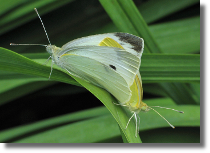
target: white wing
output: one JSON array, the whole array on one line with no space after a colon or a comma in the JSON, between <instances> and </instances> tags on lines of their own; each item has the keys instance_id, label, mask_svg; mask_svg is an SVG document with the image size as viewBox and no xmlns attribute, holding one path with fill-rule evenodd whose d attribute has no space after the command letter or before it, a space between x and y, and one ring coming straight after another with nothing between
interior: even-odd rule
<instances>
[{"instance_id":1,"label":"white wing","mask_svg":"<svg viewBox=\"0 0 210 153\"><path fill-rule=\"evenodd\" d=\"M55 61L55 63L68 71L73 75L81 78L103 88L107 90L115 96L121 103L125 103L129 100L131 96L131 92L130 87L133 83L135 77L138 72L139 74L139 69L144 46L144 42L142 38L130 34L124 33L108 33L104 34L94 35L73 40L62 46L59 52L54 51L53 58Z\"/></svg>"},{"instance_id":2,"label":"white wing","mask_svg":"<svg viewBox=\"0 0 210 153\"><path fill-rule=\"evenodd\" d=\"M132 35L133 34L123 33L118 32L116 33L109 33L94 35L89 36L76 39L69 42L62 46L62 49L66 49L77 46L98 46L99 44L104 38L109 37L113 39L119 43L126 51L131 53L135 55L140 58L141 58L143 52L144 46L144 41L142 38Z\"/></svg>"},{"instance_id":3,"label":"white wing","mask_svg":"<svg viewBox=\"0 0 210 153\"><path fill-rule=\"evenodd\" d=\"M132 85L133 82L136 74L139 70L140 63L140 59L136 56L122 49L114 47L100 46L76 46L78 47L74 47L61 51L58 56L60 57L59 61L62 63L68 63L70 67L71 60L66 58L72 55L76 55L80 57L85 57L93 60L98 62L102 65L106 66L107 68L111 68L122 77L124 78L128 86ZM86 63L87 66L90 63ZM81 62L81 60L77 62ZM67 57L64 56L67 55ZM65 60L65 61L62 60L66 59Z\"/></svg>"},{"instance_id":4,"label":"white wing","mask_svg":"<svg viewBox=\"0 0 210 153\"><path fill-rule=\"evenodd\" d=\"M58 56L59 57L59 65L68 71L73 75L79 77L105 89L114 95L120 102L124 102L128 101L131 95L130 86L133 82L136 74L139 68L140 59L134 55L122 49L114 47L100 46L77 46L61 51Z\"/></svg>"}]
</instances>

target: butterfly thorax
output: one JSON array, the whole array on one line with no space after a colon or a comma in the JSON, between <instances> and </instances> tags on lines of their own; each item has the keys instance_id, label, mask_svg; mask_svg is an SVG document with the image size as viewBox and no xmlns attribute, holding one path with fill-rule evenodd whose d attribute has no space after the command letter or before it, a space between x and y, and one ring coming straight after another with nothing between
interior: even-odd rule
<instances>
[{"instance_id":1,"label":"butterfly thorax","mask_svg":"<svg viewBox=\"0 0 210 153\"><path fill-rule=\"evenodd\" d=\"M126 105L131 112L135 112L137 114L141 111L142 111L146 112L150 110L150 107L145 103L141 101L140 104L139 106L139 104L129 103Z\"/></svg>"},{"instance_id":2,"label":"butterfly thorax","mask_svg":"<svg viewBox=\"0 0 210 153\"><path fill-rule=\"evenodd\" d=\"M142 102L141 103L139 108L141 111L145 111L145 112L150 110L150 108L146 103Z\"/></svg>"},{"instance_id":3,"label":"butterfly thorax","mask_svg":"<svg viewBox=\"0 0 210 153\"><path fill-rule=\"evenodd\" d=\"M58 54L63 50L61 48L57 47L54 45L47 45L46 50L51 56L52 60L57 64L59 65L58 59L59 61L59 55Z\"/></svg>"},{"instance_id":4,"label":"butterfly thorax","mask_svg":"<svg viewBox=\"0 0 210 153\"><path fill-rule=\"evenodd\" d=\"M54 45L47 45L46 50L50 55L56 54L57 53L61 51L62 49L61 48Z\"/></svg>"}]
</instances>

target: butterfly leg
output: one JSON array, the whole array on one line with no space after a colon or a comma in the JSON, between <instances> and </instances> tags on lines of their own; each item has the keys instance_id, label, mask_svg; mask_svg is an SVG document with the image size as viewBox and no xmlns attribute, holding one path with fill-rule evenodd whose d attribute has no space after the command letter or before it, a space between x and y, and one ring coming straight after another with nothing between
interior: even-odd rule
<instances>
[{"instance_id":1,"label":"butterfly leg","mask_svg":"<svg viewBox=\"0 0 210 153\"><path fill-rule=\"evenodd\" d=\"M48 81L49 79L50 81L50 77L52 73L53 67L54 62L52 60L51 67L51 71L49 77Z\"/></svg>"},{"instance_id":2,"label":"butterfly leg","mask_svg":"<svg viewBox=\"0 0 210 153\"><path fill-rule=\"evenodd\" d=\"M135 114L134 118L135 116L136 128L135 137L137 137L138 132L139 134L138 129L138 120L137 115L138 114L134 113Z\"/></svg>"},{"instance_id":3,"label":"butterfly leg","mask_svg":"<svg viewBox=\"0 0 210 153\"><path fill-rule=\"evenodd\" d=\"M128 105L117 104L119 103L112 102L113 104L122 106L126 106Z\"/></svg>"},{"instance_id":4,"label":"butterfly leg","mask_svg":"<svg viewBox=\"0 0 210 153\"><path fill-rule=\"evenodd\" d=\"M50 56L42 65L46 65L49 61L49 59L52 57Z\"/></svg>"},{"instance_id":5,"label":"butterfly leg","mask_svg":"<svg viewBox=\"0 0 210 153\"><path fill-rule=\"evenodd\" d=\"M128 122L125 129L126 130L128 126L130 121L133 117L135 114L135 112L130 118L128 121Z\"/></svg>"},{"instance_id":6,"label":"butterfly leg","mask_svg":"<svg viewBox=\"0 0 210 153\"><path fill-rule=\"evenodd\" d=\"M138 134L139 134L140 122L140 118L137 113L138 120L139 118L138 127Z\"/></svg>"}]
</instances>

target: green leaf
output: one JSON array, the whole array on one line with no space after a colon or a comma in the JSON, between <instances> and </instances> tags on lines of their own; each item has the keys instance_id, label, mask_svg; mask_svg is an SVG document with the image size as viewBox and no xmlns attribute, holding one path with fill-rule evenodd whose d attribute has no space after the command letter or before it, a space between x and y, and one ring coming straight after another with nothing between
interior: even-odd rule
<instances>
[{"instance_id":1,"label":"green leaf","mask_svg":"<svg viewBox=\"0 0 210 153\"><path fill-rule=\"evenodd\" d=\"M15 72L26 74L39 76L47 78L49 78L49 72L51 71L49 67L46 66L33 61L21 55L6 49L0 48L0 56L1 54L0 60L1 64L0 65L0 70L3 70ZM55 69L56 70L53 70L54 75L53 75L50 77L52 80L69 83L71 84L78 85L78 83L72 78L68 75L60 71Z\"/></svg>"},{"instance_id":2,"label":"green leaf","mask_svg":"<svg viewBox=\"0 0 210 153\"><path fill-rule=\"evenodd\" d=\"M50 86L56 83L57 82L49 81L43 82L38 79L34 78L30 79L31 78L26 79L22 78L24 79L15 79L1 80L0 83L0 106L15 99L19 98L26 95L34 92L35 91L42 89L42 88Z\"/></svg>"},{"instance_id":3,"label":"green leaf","mask_svg":"<svg viewBox=\"0 0 210 153\"><path fill-rule=\"evenodd\" d=\"M99 142L103 142L107 139L111 139L120 135L119 129L116 123L113 118L104 107L101 107L83 111L49 119L28 125L25 125L1 132L0 138L0 142L6 142L29 143L84 143ZM185 112L184 114L180 114L171 110L161 109L156 108L156 110L166 118L167 118L170 123L177 127L182 126L186 126L191 127L200 125L200 106L185 105L187 106L176 106L171 100L166 98L165 99L161 99L151 100L145 100L146 103L151 106L154 105L158 105L167 106L176 109L181 110ZM169 127L169 125L157 114L153 111L150 111L146 113L140 112L141 122L140 127L140 131L158 128L163 127ZM186 137L191 137L191 134L182 134ZM171 129L172 132L176 132L176 129ZM131 130L135 131L135 127ZM164 133L161 134L164 135Z\"/></svg>"},{"instance_id":4,"label":"green leaf","mask_svg":"<svg viewBox=\"0 0 210 153\"><path fill-rule=\"evenodd\" d=\"M172 82L181 81L185 82L190 81L200 81L200 55L184 54L186 55L172 54L143 54L142 59L142 63L140 67L140 72L142 76L143 83L153 82L162 82L160 81Z\"/></svg>"},{"instance_id":5,"label":"green leaf","mask_svg":"<svg viewBox=\"0 0 210 153\"><path fill-rule=\"evenodd\" d=\"M74 113L67 114L49 119L26 125L24 125L3 131L1 131L0 140L0 142L10 142L15 140L16 139L24 137L24 135L30 135L30 133L39 132L37 131L42 131L43 129L47 129L56 127L64 125L73 122L71 123L76 122L87 119L101 116L109 114L108 110L104 107L100 107L96 108L93 108L89 110L82 111Z\"/></svg>"},{"instance_id":6,"label":"green leaf","mask_svg":"<svg viewBox=\"0 0 210 153\"><path fill-rule=\"evenodd\" d=\"M183 0L175 2L176 1L162 0L150 0L148 1L147 1L138 7L138 8L146 22L149 23L153 22L157 20L170 15L175 12L177 12L196 3L198 3L201 1L197 0Z\"/></svg>"},{"instance_id":7,"label":"green leaf","mask_svg":"<svg viewBox=\"0 0 210 153\"><path fill-rule=\"evenodd\" d=\"M160 47L164 53L174 53L178 54L183 53L196 53L200 51L200 17L194 17L192 18L188 18L188 19L170 22L153 25L149 27L149 28Z\"/></svg>"}]
</instances>

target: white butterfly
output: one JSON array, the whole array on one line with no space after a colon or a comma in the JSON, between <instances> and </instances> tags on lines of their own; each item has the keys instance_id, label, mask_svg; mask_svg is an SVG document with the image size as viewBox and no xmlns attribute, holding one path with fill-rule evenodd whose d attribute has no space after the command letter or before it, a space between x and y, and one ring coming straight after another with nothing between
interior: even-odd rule
<instances>
[{"instance_id":1,"label":"white butterfly","mask_svg":"<svg viewBox=\"0 0 210 153\"><path fill-rule=\"evenodd\" d=\"M133 83L136 75L139 71L140 63L140 58L142 54L143 50L143 39L133 35L125 33L108 33L106 34L102 34L85 37L81 38L71 41L59 48L53 45L47 45L47 50L51 55L53 63L63 68L73 75L105 89L117 98L120 102L124 102L123 104L129 100L132 94L129 88ZM130 44L134 40L135 40L137 50L134 50L134 44ZM118 44L121 48L116 47Z\"/></svg>"}]
</instances>

